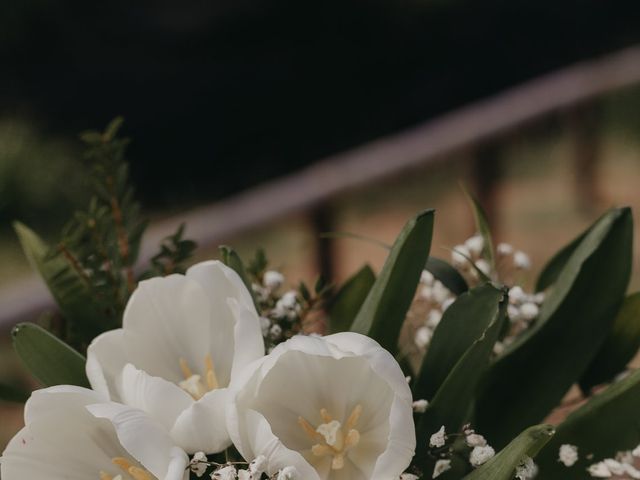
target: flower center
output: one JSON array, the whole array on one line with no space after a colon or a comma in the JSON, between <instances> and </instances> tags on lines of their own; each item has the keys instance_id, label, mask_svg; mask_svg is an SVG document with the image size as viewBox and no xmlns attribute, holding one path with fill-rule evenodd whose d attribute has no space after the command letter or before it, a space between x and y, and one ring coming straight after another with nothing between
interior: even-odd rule
<instances>
[{"instance_id":1,"label":"flower center","mask_svg":"<svg viewBox=\"0 0 640 480\"><path fill-rule=\"evenodd\" d=\"M323 422L315 429L307 420L302 417L298 417L298 423L305 432L312 440L316 442L311 449L313 455L320 457L328 456L332 457L332 463L331 467L334 471L344 468L344 458L347 451L357 446L360 440L360 432L355 427L362 412L362 407L359 403L352 411L344 424L334 419L325 408L321 409L320 412Z\"/></svg>"},{"instance_id":2,"label":"flower center","mask_svg":"<svg viewBox=\"0 0 640 480\"><path fill-rule=\"evenodd\" d=\"M112 459L112 463L118 467L123 471L125 476L118 474L113 476L104 471L100 471L100 480L128 480L129 478L133 478L133 480L157 480L154 476L145 469L132 465L128 460L122 457L116 457Z\"/></svg>"},{"instance_id":3,"label":"flower center","mask_svg":"<svg viewBox=\"0 0 640 480\"><path fill-rule=\"evenodd\" d=\"M219 388L219 383L216 375L212 358L210 354L207 354L204 360L205 367L204 382L201 376L192 372L187 362L184 358L179 358L179 364L185 380L179 382L179 386L188 393L196 400L198 400L208 392Z\"/></svg>"}]
</instances>

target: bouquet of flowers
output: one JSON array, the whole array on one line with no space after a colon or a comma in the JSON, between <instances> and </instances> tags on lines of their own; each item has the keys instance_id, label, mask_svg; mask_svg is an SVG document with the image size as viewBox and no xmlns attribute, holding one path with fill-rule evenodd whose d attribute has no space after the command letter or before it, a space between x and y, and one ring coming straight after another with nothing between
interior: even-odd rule
<instances>
[{"instance_id":1,"label":"bouquet of flowers","mask_svg":"<svg viewBox=\"0 0 640 480\"><path fill-rule=\"evenodd\" d=\"M124 159L126 140L118 138L119 119L104 131L83 133L97 193L86 210L76 214L55 246L46 245L35 232L18 223L15 228L29 259L48 286L59 307L59 314L16 326L12 334L15 350L43 388L32 392L25 405L25 427L17 433L2 455L0 469L2 480L169 480L196 479L409 480L434 478L480 480L618 478L640 478L636 461L640 456L640 373L626 369L640 345L640 294L627 295L632 259L632 217L629 208L612 209L549 260L530 293L519 284L530 265L528 256L505 242L494 246L483 210L471 197L478 233L452 249L450 262L429 255L435 213L430 209L409 220L389 250L386 262L377 275L367 265L339 287L320 279L313 288L303 284L291 289L283 275L270 267L263 251L246 264L230 247L221 247L220 258L184 267L196 247L181 228L164 242L145 270L135 266L146 223L140 220ZM561 404L571 412L553 426L541 423ZM575 402L562 402L573 386Z\"/></svg>"}]
</instances>

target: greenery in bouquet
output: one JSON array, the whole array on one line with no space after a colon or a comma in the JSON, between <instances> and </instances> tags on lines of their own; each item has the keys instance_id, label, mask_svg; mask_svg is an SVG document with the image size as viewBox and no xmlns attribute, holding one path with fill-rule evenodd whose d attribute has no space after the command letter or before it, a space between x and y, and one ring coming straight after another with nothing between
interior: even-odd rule
<instances>
[{"instance_id":1,"label":"greenery in bouquet","mask_svg":"<svg viewBox=\"0 0 640 480\"><path fill-rule=\"evenodd\" d=\"M640 345L640 294L627 294L632 261L632 216L629 208L613 208L547 262L532 290L523 283L532 264L527 254L506 243L494 244L484 211L469 194L478 233L452 249L449 261L429 255L435 212L428 209L409 220L389 250L386 262L378 274L366 265L340 286L320 278L313 287L293 284L271 265L262 250L246 264L230 246L220 248L220 258L186 266L197 245L184 237L184 227L165 240L146 266L139 264L140 243L146 228L130 184L124 155L127 141L117 136L121 121L116 119L104 132L83 133L95 194L87 209L75 214L55 245L48 245L23 224L15 224L23 249L57 301L58 313L14 327L14 349L43 388L31 393L25 407L25 425L3 452L0 469L3 480L35 478L121 480L239 479L408 480L436 478L477 480L619 478L640 478L640 372L627 369ZM577 384L580 391L567 416L553 426L543 423ZM5 385L0 392L7 400L19 400L22 394Z\"/></svg>"}]
</instances>

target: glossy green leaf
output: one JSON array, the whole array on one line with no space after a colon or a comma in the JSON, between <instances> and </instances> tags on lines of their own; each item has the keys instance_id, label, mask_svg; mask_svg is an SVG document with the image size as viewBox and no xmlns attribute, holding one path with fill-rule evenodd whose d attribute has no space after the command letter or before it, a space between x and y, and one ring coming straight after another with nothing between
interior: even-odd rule
<instances>
[{"instance_id":1,"label":"glossy green leaf","mask_svg":"<svg viewBox=\"0 0 640 480\"><path fill-rule=\"evenodd\" d=\"M513 480L516 467L527 457L535 458L537 454L554 436L554 428L550 425L536 425L525 430L514 439L510 443L491 459L468 475L464 477L464 480ZM551 479L543 474L536 478ZM561 476L559 478L565 478Z\"/></svg>"},{"instance_id":2,"label":"glossy green leaf","mask_svg":"<svg viewBox=\"0 0 640 480\"><path fill-rule=\"evenodd\" d=\"M46 386L51 386L64 384L88 387L89 383L85 373L85 358L79 353L46 330L32 323L20 323L12 331L13 346L19 357L36 379Z\"/></svg>"},{"instance_id":3,"label":"glossy green leaf","mask_svg":"<svg viewBox=\"0 0 640 480\"><path fill-rule=\"evenodd\" d=\"M580 380L580 385L583 391L588 392L594 386L610 381L617 375L623 371L634 357L640 348L640 291L625 298L624 302L617 314L611 330L604 343L596 356L592 361L588 369Z\"/></svg>"},{"instance_id":4,"label":"glossy green leaf","mask_svg":"<svg viewBox=\"0 0 640 480\"><path fill-rule=\"evenodd\" d=\"M375 281L375 274L369 265L365 265L344 283L340 289L335 295L328 309L330 324L330 331L333 333L341 332L349 330L354 319L365 300Z\"/></svg>"},{"instance_id":5,"label":"glossy green leaf","mask_svg":"<svg viewBox=\"0 0 640 480\"><path fill-rule=\"evenodd\" d=\"M493 288L499 296L486 293L493 301L497 300L499 304L494 304L487 309L492 315L483 330L455 363L435 394L426 411L420 415L417 429L418 445L417 450L418 458L426 459L425 471L431 471L433 466L424 451L428 443L429 436L444 425L447 432L457 432L470 417L475 392L479 383L489 364L494 345L498 339L506 317L506 307L508 302L506 293L489 286L485 286L483 291L490 292L489 288ZM468 315L475 315L472 309L464 308ZM480 322L486 322L487 318L482 318ZM469 298L473 298L470 291ZM446 362L451 359L442 359ZM472 304L466 303L467 307Z\"/></svg>"},{"instance_id":6,"label":"glossy green leaf","mask_svg":"<svg viewBox=\"0 0 640 480\"><path fill-rule=\"evenodd\" d=\"M445 261L436 257L430 256L427 261L425 268L427 270L448 289L457 296L467 291L468 289L468 285L460 273L455 268Z\"/></svg>"},{"instance_id":7,"label":"glossy green leaf","mask_svg":"<svg viewBox=\"0 0 640 480\"><path fill-rule=\"evenodd\" d=\"M0 384L0 401L19 403L24 403L27 399L29 395L28 393L16 387L9 385L4 384Z\"/></svg>"},{"instance_id":8,"label":"glossy green leaf","mask_svg":"<svg viewBox=\"0 0 640 480\"><path fill-rule=\"evenodd\" d=\"M52 255L50 247L33 231L19 222L15 222L14 227L24 252L33 268L38 272L46 284L63 315L73 322L74 327L83 332L83 338L92 338L106 330L114 328L113 319L102 306L97 303L89 285L62 255Z\"/></svg>"},{"instance_id":9,"label":"glossy green leaf","mask_svg":"<svg viewBox=\"0 0 640 480\"><path fill-rule=\"evenodd\" d=\"M496 317L500 307L500 303L504 297L504 292L490 284L485 284L460 295L449 307L444 313L440 322L436 328L413 388L415 398L432 399L435 394L457 363L476 340L480 338Z\"/></svg>"},{"instance_id":10,"label":"glossy green leaf","mask_svg":"<svg viewBox=\"0 0 640 480\"><path fill-rule=\"evenodd\" d=\"M380 273L358 313L350 330L372 337L394 355L397 351L398 336L407 311L413 299L421 273L427 260L431 243L434 218L434 210L428 210L416 216L407 223L396 240Z\"/></svg>"},{"instance_id":11,"label":"glossy green leaf","mask_svg":"<svg viewBox=\"0 0 640 480\"><path fill-rule=\"evenodd\" d=\"M222 262L237 273L249 291L256 307L257 310L259 307L256 297L242 260L238 253L231 247L224 245L219 247Z\"/></svg>"},{"instance_id":12,"label":"glossy green leaf","mask_svg":"<svg viewBox=\"0 0 640 480\"><path fill-rule=\"evenodd\" d=\"M475 196L467 190L463 188L464 191L468 199L473 211L477 231L482 237L484 241L482 256L488 260L493 270L495 267L495 261L493 243L490 227L486 213Z\"/></svg>"},{"instance_id":13,"label":"glossy green leaf","mask_svg":"<svg viewBox=\"0 0 640 480\"><path fill-rule=\"evenodd\" d=\"M637 405L640 398L640 370L636 370L632 374L591 398L587 403L568 416L566 420L557 427L557 434L541 452L537 460L541 470L540 478L560 478L568 480L588 478L585 471L588 465L606 458L613 458L617 452L634 449L640 442L640 410ZM575 465L569 468L557 462L559 447L564 444L570 444L578 447L579 459ZM593 458L587 458L591 453Z\"/></svg>"},{"instance_id":14,"label":"glossy green leaf","mask_svg":"<svg viewBox=\"0 0 640 480\"><path fill-rule=\"evenodd\" d=\"M624 298L630 274L633 230L631 212L627 208L612 210L600 219L582 240L560 272L542 307L537 322L507 349L492 366L477 400L476 427L497 447L504 445L522 429L543 419L560 401L572 384L576 382L599 350L611 327L616 313Z\"/></svg>"}]
</instances>

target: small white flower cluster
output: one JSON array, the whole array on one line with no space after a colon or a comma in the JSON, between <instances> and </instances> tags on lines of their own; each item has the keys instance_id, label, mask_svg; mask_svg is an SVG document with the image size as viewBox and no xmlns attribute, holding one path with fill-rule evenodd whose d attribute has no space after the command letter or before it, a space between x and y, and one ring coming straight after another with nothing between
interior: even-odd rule
<instances>
[{"instance_id":1,"label":"small white flower cluster","mask_svg":"<svg viewBox=\"0 0 640 480\"><path fill-rule=\"evenodd\" d=\"M592 464L587 469L589 476L593 478L610 478L614 477L620 479L640 479L640 470L636 466L640 461L640 445L631 451L618 452L614 458L608 458ZM572 467L578 462L579 458L578 447L568 444L562 444L559 450L559 454L558 461L567 467ZM589 459L592 455L587 456Z\"/></svg>"},{"instance_id":2,"label":"small white flower cluster","mask_svg":"<svg viewBox=\"0 0 640 480\"><path fill-rule=\"evenodd\" d=\"M540 292L533 294L526 293L521 287L516 285L510 289L508 295L509 303L507 309L507 313L510 323L510 327L504 338L494 346L494 353L499 354L523 332L529 328L534 321L538 318L541 306L545 298L545 292Z\"/></svg>"},{"instance_id":3,"label":"small white flower cluster","mask_svg":"<svg viewBox=\"0 0 640 480\"><path fill-rule=\"evenodd\" d=\"M230 462L223 464L208 461L204 452L196 452L190 462L189 467L191 471L199 478L203 477L211 467L213 470L208 476L213 480L259 480L262 476L266 469L267 459L261 455L257 457L250 463L240 462ZM296 468L292 466L287 466L269 478L275 480L299 480L300 476Z\"/></svg>"},{"instance_id":4,"label":"small white flower cluster","mask_svg":"<svg viewBox=\"0 0 640 480\"><path fill-rule=\"evenodd\" d=\"M283 274L275 270L266 270L262 276L262 283L252 283L252 289L257 299L261 316L260 320L263 336L267 344L272 347L299 332L296 324L299 323L302 307L298 293L294 290L289 290L281 294L281 289L285 282L285 278Z\"/></svg>"},{"instance_id":5,"label":"small white flower cluster","mask_svg":"<svg viewBox=\"0 0 640 480\"><path fill-rule=\"evenodd\" d=\"M467 281L470 286L476 285L480 279L477 270L479 270L489 277L507 284L512 272L531 269L531 262L528 255L507 243L499 243L496 249L496 270L493 269L488 259L484 239L480 234L476 234L453 248L451 259L453 265ZM455 301L456 297L450 290L429 271L423 270L416 297L408 313L408 318L421 319L413 323L416 327L413 339L415 346L423 353L428 347L445 310ZM510 290L508 311L511 327L503 339L495 344L494 353L500 355L505 347L532 324L539 314L540 307L545 298L543 293L530 294L525 292L521 287L516 285Z\"/></svg>"},{"instance_id":6,"label":"small white flower cluster","mask_svg":"<svg viewBox=\"0 0 640 480\"><path fill-rule=\"evenodd\" d=\"M461 434L455 434L450 436L453 437L464 436L465 440L465 445L470 449L468 460L471 466L476 468L484 464L495 455L495 450L489 445L484 437L473 430L469 425L465 425ZM439 458L434 467L432 478L436 478L451 468L451 459L446 457L451 454L451 450L444 452L433 452L444 458ZM441 426L439 430L430 436L429 447L436 450L441 450L446 444L450 437L446 432L445 427ZM537 470L527 462L523 462L522 467L516 472L520 472L521 477L516 477L522 480L532 478L532 476L524 476L533 470Z\"/></svg>"},{"instance_id":7,"label":"small white flower cluster","mask_svg":"<svg viewBox=\"0 0 640 480\"><path fill-rule=\"evenodd\" d=\"M524 456L524 457L517 466L515 472L515 478L518 480L530 480L536 477L539 470L533 459L528 456Z\"/></svg>"},{"instance_id":8,"label":"small white flower cluster","mask_svg":"<svg viewBox=\"0 0 640 480\"><path fill-rule=\"evenodd\" d=\"M466 277L474 281L478 279L478 270L490 277L494 275L491 265L485 256L485 243L484 239L479 233L467 239L463 244L454 246L451 256L452 264Z\"/></svg>"},{"instance_id":9,"label":"small white flower cluster","mask_svg":"<svg viewBox=\"0 0 640 480\"><path fill-rule=\"evenodd\" d=\"M426 313L426 320L423 325L418 328L415 333L414 340L416 346L421 349L425 349L429 344L435 329L439 323L445 310L452 304L455 298L452 292L445 287L443 283L436 279L430 271L423 270L420 281L418 292L418 297L414 303L420 303L420 306L416 305L415 314L419 311Z\"/></svg>"}]
</instances>

